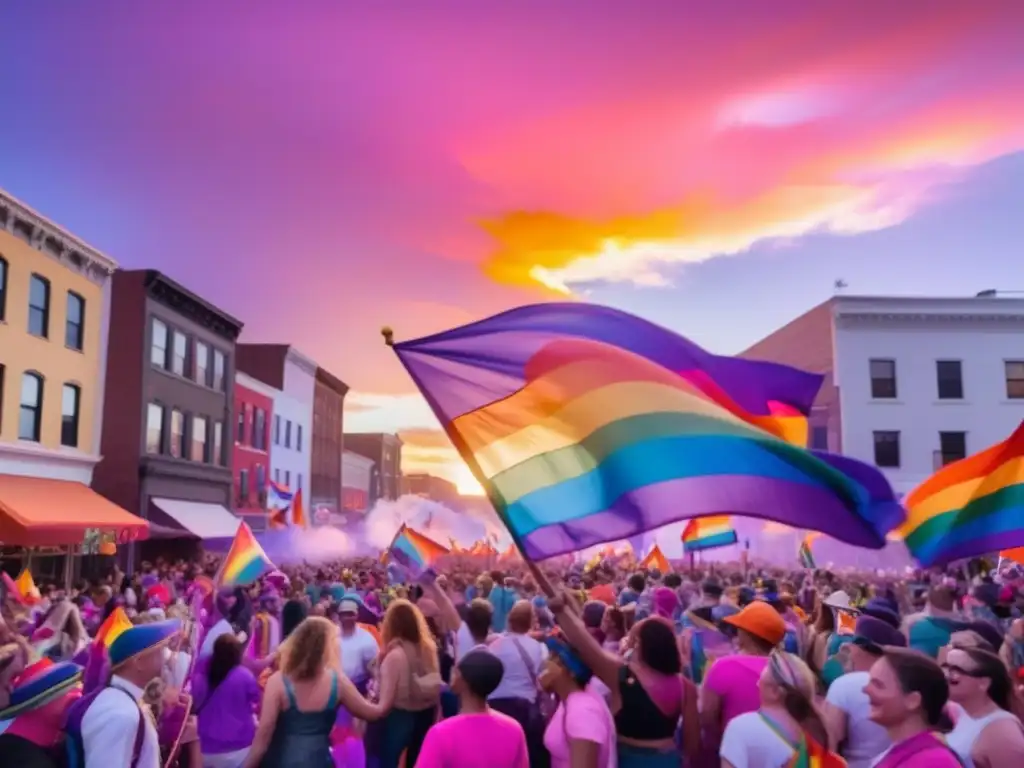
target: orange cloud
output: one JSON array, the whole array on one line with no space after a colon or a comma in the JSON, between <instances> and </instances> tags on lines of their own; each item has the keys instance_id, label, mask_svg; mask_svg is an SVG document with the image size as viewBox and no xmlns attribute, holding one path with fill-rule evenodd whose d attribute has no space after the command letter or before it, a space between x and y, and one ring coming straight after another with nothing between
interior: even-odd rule
<instances>
[{"instance_id":1,"label":"orange cloud","mask_svg":"<svg viewBox=\"0 0 1024 768\"><path fill-rule=\"evenodd\" d=\"M850 236L899 224L935 198L948 183L970 168L1024 148L1024 75L1011 66L973 78L967 75L988 41L997 49L1005 38L994 36L1010 20L992 12L973 17L961 8L947 7L919 24L903 23L879 31L877 39L824 51L810 47L806 59L778 54L761 75L725 66L681 93L675 83L662 79L660 94L564 111L476 142L463 153L463 165L476 179L491 186L504 211L480 224L494 244L482 269L495 282L514 286L541 285L568 295L591 283L624 283L642 286L668 285L674 267L745 252L758 243L824 232Z\"/></svg>"}]
</instances>

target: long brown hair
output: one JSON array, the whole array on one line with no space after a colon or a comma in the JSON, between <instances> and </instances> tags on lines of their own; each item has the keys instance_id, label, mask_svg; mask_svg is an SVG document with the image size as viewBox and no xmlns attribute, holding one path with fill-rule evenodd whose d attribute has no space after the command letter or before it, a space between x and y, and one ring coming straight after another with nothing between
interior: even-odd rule
<instances>
[{"instance_id":1,"label":"long brown hair","mask_svg":"<svg viewBox=\"0 0 1024 768\"><path fill-rule=\"evenodd\" d=\"M421 662L429 672L438 672L438 657L436 644L423 615L413 603L403 599L396 599L389 604L383 620L381 630L382 646L387 649L395 641L406 643L417 648Z\"/></svg>"},{"instance_id":2,"label":"long brown hair","mask_svg":"<svg viewBox=\"0 0 1024 768\"><path fill-rule=\"evenodd\" d=\"M308 617L298 626L283 644L281 650L281 670L284 675L296 681L307 681L315 679L321 672L327 669L340 670L340 644L338 627L324 617Z\"/></svg>"}]
</instances>

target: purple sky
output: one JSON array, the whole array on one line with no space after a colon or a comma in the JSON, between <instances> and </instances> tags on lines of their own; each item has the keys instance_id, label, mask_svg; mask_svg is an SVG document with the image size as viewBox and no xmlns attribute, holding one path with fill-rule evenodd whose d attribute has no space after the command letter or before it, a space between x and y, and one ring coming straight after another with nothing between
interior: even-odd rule
<instances>
[{"instance_id":1,"label":"purple sky","mask_svg":"<svg viewBox=\"0 0 1024 768\"><path fill-rule=\"evenodd\" d=\"M735 2L725 11L685 2L432 2L402 13L325 0L156 3L53 0L10 4L0 26L0 71L5 72L0 128L0 185L129 267L158 267L247 322L246 340L290 341L354 386L349 424L362 429L401 429L408 440L407 465L473 484L377 333L382 324L394 325L398 339L421 335L515 305L568 294L644 314L719 352L735 352L824 299L839 276L857 293L965 294L984 288L1024 289L1020 260L1024 191L1024 2L932 2L926 15L913 3Z\"/></svg>"}]
</instances>

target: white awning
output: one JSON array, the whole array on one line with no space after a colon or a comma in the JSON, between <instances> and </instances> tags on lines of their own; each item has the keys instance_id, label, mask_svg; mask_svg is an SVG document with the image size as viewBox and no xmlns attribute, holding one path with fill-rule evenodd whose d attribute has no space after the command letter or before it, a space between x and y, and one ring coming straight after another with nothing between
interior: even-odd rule
<instances>
[{"instance_id":1,"label":"white awning","mask_svg":"<svg viewBox=\"0 0 1024 768\"><path fill-rule=\"evenodd\" d=\"M217 504L196 502L159 498L153 498L153 503L185 529L200 539L225 539L234 537L238 529L240 520L224 507Z\"/></svg>"}]
</instances>

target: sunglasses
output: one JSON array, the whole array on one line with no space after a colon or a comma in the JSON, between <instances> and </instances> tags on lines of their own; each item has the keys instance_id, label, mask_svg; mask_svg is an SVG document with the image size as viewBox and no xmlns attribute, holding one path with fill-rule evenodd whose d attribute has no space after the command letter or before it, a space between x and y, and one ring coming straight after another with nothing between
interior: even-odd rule
<instances>
[{"instance_id":1,"label":"sunglasses","mask_svg":"<svg viewBox=\"0 0 1024 768\"><path fill-rule=\"evenodd\" d=\"M978 679L986 677L986 674L979 670L971 670L965 669L956 665L946 664L942 664L941 667L943 671L947 676L954 675Z\"/></svg>"}]
</instances>

